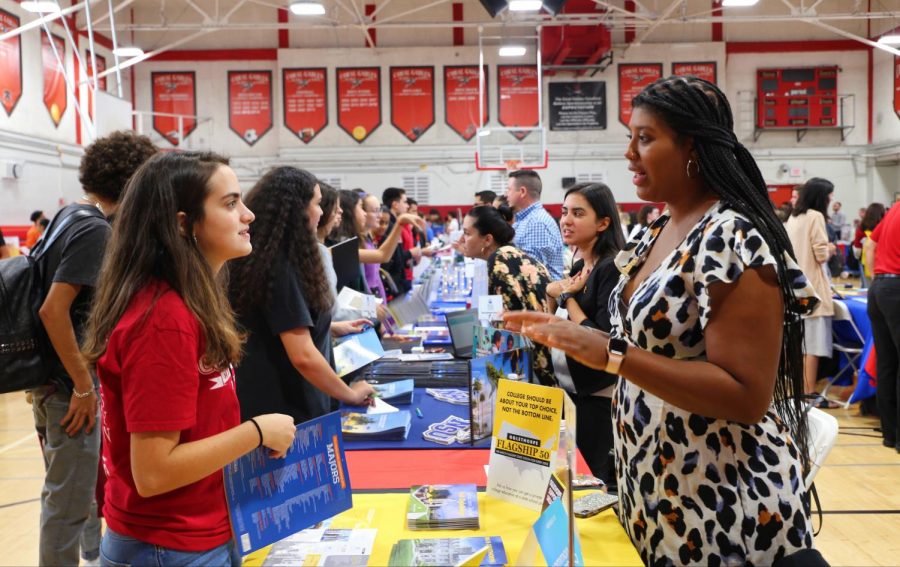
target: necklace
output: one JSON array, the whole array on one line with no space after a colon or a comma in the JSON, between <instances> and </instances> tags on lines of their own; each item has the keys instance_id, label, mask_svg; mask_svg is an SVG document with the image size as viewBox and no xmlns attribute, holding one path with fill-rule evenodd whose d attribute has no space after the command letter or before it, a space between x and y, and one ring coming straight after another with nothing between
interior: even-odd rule
<instances>
[{"instance_id":1,"label":"necklace","mask_svg":"<svg viewBox=\"0 0 900 567\"><path fill-rule=\"evenodd\" d=\"M83 195L82 198L83 201L86 201L86 203L95 207L105 216L105 214L101 205L98 201L92 199L87 195Z\"/></svg>"}]
</instances>

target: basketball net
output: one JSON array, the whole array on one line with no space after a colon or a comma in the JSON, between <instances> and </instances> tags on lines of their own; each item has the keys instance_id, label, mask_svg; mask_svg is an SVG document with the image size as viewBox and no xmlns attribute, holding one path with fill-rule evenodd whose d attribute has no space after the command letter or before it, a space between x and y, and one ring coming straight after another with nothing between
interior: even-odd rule
<instances>
[{"instance_id":1,"label":"basketball net","mask_svg":"<svg viewBox=\"0 0 900 567\"><path fill-rule=\"evenodd\" d=\"M507 172L512 172L520 169L521 160L512 159L507 161L506 159L505 164Z\"/></svg>"}]
</instances>

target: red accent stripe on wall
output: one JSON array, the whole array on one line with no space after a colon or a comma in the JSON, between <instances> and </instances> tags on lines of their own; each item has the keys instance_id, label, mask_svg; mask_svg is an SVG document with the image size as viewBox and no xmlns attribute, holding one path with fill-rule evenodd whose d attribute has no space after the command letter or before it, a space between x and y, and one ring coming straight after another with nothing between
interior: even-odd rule
<instances>
[{"instance_id":1,"label":"red accent stripe on wall","mask_svg":"<svg viewBox=\"0 0 900 567\"><path fill-rule=\"evenodd\" d=\"M807 52L840 51L858 51L870 49L866 44L852 40L824 40L820 41L786 41L764 42L726 42L726 54L760 53Z\"/></svg>"},{"instance_id":2,"label":"red accent stripe on wall","mask_svg":"<svg viewBox=\"0 0 900 567\"><path fill-rule=\"evenodd\" d=\"M635 38L635 29L633 25L628 25L625 29L624 35L625 43L629 44L633 42ZM626 11L634 13L636 8L634 0L625 0L624 5Z\"/></svg>"},{"instance_id":3,"label":"red accent stripe on wall","mask_svg":"<svg viewBox=\"0 0 900 567\"><path fill-rule=\"evenodd\" d=\"M460 46L464 45L464 29L461 27L453 27L453 46ZM463 21L463 4L460 2L454 2L452 8L453 21L458 22Z\"/></svg>"},{"instance_id":4,"label":"red accent stripe on wall","mask_svg":"<svg viewBox=\"0 0 900 567\"><path fill-rule=\"evenodd\" d=\"M289 48L289 30L285 29L278 29L278 44L279 48ZM278 23L288 23L288 11L283 8L277 9L277 15Z\"/></svg>"},{"instance_id":5,"label":"red accent stripe on wall","mask_svg":"<svg viewBox=\"0 0 900 567\"><path fill-rule=\"evenodd\" d=\"M153 57L153 61L273 61L277 60L277 49L226 49L224 50L172 50L161 53Z\"/></svg>"},{"instance_id":6,"label":"red accent stripe on wall","mask_svg":"<svg viewBox=\"0 0 900 567\"><path fill-rule=\"evenodd\" d=\"M375 47L377 44L377 31L373 28L368 28L368 35L366 41L366 47ZM376 4L366 4L364 8L365 10L365 15L370 18L375 11L376 9ZM367 39L371 37L371 41ZM373 23L375 18L372 18Z\"/></svg>"},{"instance_id":7,"label":"red accent stripe on wall","mask_svg":"<svg viewBox=\"0 0 900 567\"><path fill-rule=\"evenodd\" d=\"M723 40L723 24L720 22L714 22L711 26L711 40L715 42L719 42ZM723 13L721 4L721 0L712 0L712 17L721 17Z\"/></svg>"}]
</instances>

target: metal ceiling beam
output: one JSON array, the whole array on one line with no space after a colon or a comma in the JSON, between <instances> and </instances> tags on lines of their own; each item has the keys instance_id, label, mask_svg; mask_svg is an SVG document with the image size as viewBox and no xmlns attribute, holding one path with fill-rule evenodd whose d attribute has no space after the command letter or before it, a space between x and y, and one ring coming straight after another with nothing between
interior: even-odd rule
<instances>
[{"instance_id":1,"label":"metal ceiling beam","mask_svg":"<svg viewBox=\"0 0 900 567\"><path fill-rule=\"evenodd\" d=\"M420 11L440 5L445 4L451 0L435 0L434 2L414 8L402 13L390 16L381 20L374 25L378 26L402 18Z\"/></svg>"},{"instance_id":2,"label":"metal ceiling beam","mask_svg":"<svg viewBox=\"0 0 900 567\"><path fill-rule=\"evenodd\" d=\"M204 21L214 21L212 17L208 14L195 3L194 0L183 0L184 2L203 17Z\"/></svg>"},{"instance_id":3,"label":"metal ceiling beam","mask_svg":"<svg viewBox=\"0 0 900 567\"><path fill-rule=\"evenodd\" d=\"M68 8L64 8L59 12L39 17L3 34L0 34L0 42L16 37L27 31L41 26L46 23L48 24L60 18L79 11L86 5L86 2L81 2ZM89 0L91 4L95 4L102 0Z\"/></svg>"},{"instance_id":4,"label":"metal ceiling beam","mask_svg":"<svg viewBox=\"0 0 900 567\"><path fill-rule=\"evenodd\" d=\"M893 54L896 56L900 56L900 49L895 48L885 44L879 44L868 39L825 23L820 21L816 18L804 18L802 21L822 28L847 38L857 41L875 48L880 49Z\"/></svg>"},{"instance_id":5,"label":"metal ceiling beam","mask_svg":"<svg viewBox=\"0 0 900 567\"><path fill-rule=\"evenodd\" d=\"M114 14L118 12L132 4L136 0L124 0L117 5L113 10ZM95 20L91 22L93 26L97 26L98 24L103 22L110 18L110 13L106 12ZM84 27L78 29L86 29L86 24Z\"/></svg>"},{"instance_id":6,"label":"metal ceiling beam","mask_svg":"<svg viewBox=\"0 0 900 567\"><path fill-rule=\"evenodd\" d=\"M207 30L203 29L196 32L143 55L131 58L97 75L97 79L105 77L109 75L133 66L166 51L173 49L196 38L218 30ZM89 79L85 79L78 84L84 83Z\"/></svg>"},{"instance_id":7,"label":"metal ceiling beam","mask_svg":"<svg viewBox=\"0 0 900 567\"><path fill-rule=\"evenodd\" d=\"M633 41L632 45L639 45L654 31L661 25L665 23L676 9L683 4L685 0L673 0L662 14L647 29L643 30L639 36Z\"/></svg>"}]
</instances>

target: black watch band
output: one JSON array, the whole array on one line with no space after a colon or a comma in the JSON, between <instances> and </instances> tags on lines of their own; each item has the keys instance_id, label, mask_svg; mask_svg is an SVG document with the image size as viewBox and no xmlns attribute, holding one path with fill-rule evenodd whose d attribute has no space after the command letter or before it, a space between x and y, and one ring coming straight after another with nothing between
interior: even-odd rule
<instances>
[{"instance_id":1,"label":"black watch band","mask_svg":"<svg viewBox=\"0 0 900 567\"><path fill-rule=\"evenodd\" d=\"M557 304L562 307L564 307L568 299L569 299L575 296L571 293L567 292L563 292L558 296L557 300Z\"/></svg>"}]
</instances>

